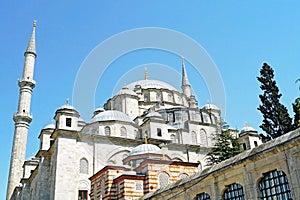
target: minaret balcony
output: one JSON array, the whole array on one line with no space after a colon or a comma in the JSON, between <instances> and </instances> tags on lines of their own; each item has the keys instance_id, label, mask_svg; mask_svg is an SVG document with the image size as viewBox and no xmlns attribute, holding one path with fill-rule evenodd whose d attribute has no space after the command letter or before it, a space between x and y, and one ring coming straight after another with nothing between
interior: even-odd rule
<instances>
[{"instance_id":1,"label":"minaret balcony","mask_svg":"<svg viewBox=\"0 0 300 200\"><path fill-rule=\"evenodd\" d=\"M19 79L18 82L19 87L24 87L28 86L32 88L32 90L35 86L36 82L32 79L26 78L21 78L23 79Z\"/></svg>"},{"instance_id":2,"label":"minaret balcony","mask_svg":"<svg viewBox=\"0 0 300 200\"><path fill-rule=\"evenodd\" d=\"M25 122L30 123L32 120L32 114L27 112L19 113L18 112L14 114L13 119L15 122Z\"/></svg>"}]
</instances>

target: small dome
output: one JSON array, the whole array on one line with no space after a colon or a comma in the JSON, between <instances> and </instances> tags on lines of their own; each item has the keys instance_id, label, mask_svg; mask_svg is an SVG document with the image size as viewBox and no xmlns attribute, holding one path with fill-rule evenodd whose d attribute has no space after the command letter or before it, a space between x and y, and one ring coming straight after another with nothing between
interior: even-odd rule
<instances>
[{"instance_id":1,"label":"small dome","mask_svg":"<svg viewBox=\"0 0 300 200\"><path fill-rule=\"evenodd\" d=\"M136 155L150 153L158 154L162 154L162 150L157 146L152 144L142 144L140 145L139 145L133 148L129 155Z\"/></svg>"},{"instance_id":2,"label":"small dome","mask_svg":"<svg viewBox=\"0 0 300 200\"><path fill-rule=\"evenodd\" d=\"M136 85L138 85L143 89L153 88L160 89L166 89L174 91L178 91L178 90L169 84L161 81L155 80L140 80L129 84L126 86L128 89L133 91Z\"/></svg>"},{"instance_id":3,"label":"small dome","mask_svg":"<svg viewBox=\"0 0 300 200\"><path fill-rule=\"evenodd\" d=\"M132 119L129 116L122 112L115 110L110 110L99 113L92 118L92 122L101 121L112 121L117 120L115 121L131 122L133 123Z\"/></svg>"},{"instance_id":4,"label":"small dome","mask_svg":"<svg viewBox=\"0 0 300 200\"><path fill-rule=\"evenodd\" d=\"M66 109L73 110L77 111L73 106L67 103L65 105L61 106L58 110Z\"/></svg>"},{"instance_id":5,"label":"small dome","mask_svg":"<svg viewBox=\"0 0 300 200\"><path fill-rule=\"evenodd\" d=\"M128 90L128 86L127 88L126 86L122 88L118 93L118 95L128 94L127 95L137 96L137 94L133 91L129 89Z\"/></svg>"},{"instance_id":6,"label":"small dome","mask_svg":"<svg viewBox=\"0 0 300 200\"><path fill-rule=\"evenodd\" d=\"M247 125L249 124L245 124L241 131L241 133L248 132L257 132L253 127L249 126Z\"/></svg>"},{"instance_id":7,"label":"small dome","mask_svg":"<svg viewBox=\"0 0 300 200\"><path fill-rule=\"evenodd\" d=\"M220 110L217 106L213 104L208 103L206 104L201 108L206 109Z\"/></svg>"},{"instance_id":8,"label":"small dome","mask_svg":"<svg viewBox=\"0 0 300 200\"><path fill-rule=\"evenodd\" d=\"M93 117L91 118L93 118L98 114L105 111L105 109L101 107L98 107L98 108L94 110L93 115Z\"/></svg>"},{"instance_id":9,"label":"small dome","mask_svg":"<svg viewBox=\"0 0 300 200\"><path fill-rule=\"evenodd\" d=\"M55 124L51 123L47 125L42 129L55 129Z\"/></svg>"}]
</instances>

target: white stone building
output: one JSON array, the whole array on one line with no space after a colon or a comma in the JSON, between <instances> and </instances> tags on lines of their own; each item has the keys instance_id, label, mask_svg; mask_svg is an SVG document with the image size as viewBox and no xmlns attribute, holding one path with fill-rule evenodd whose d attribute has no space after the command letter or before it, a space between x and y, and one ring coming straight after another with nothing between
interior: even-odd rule
<instances>
[{"instance_id":1,"label":"white stone building","mask_svg":"<svg viewBox=\"0 0 300 200\"><path fill-rule=\"evenodd\" d=\"M107 101L103 108L98 108L94 111L92 119L88 122L84 122L80 117L80 113L68 103L56 110L54 118L56 124L51 124L42 129L39 136L40 142L40 147L35 157L25 161L27 131L31 118L29 114L31 93L35 83L32 79L34 62L36 56L35 47L35 25L29 45L24 57L30 60L30 63L25 63L24 72L27 77L19 83L22 92L26 86L29 91L19 99L19 110L16 116L16 127L10 172L7 199L44 199L82 199L89 198L90 184L89 178L107 165L123 165L123 160L131 151L135 147L143 143L145 136L149 143L162 147L164 153L171 161L190 162L198 162L200 171L206 165L205 156L208 150L213 144L213 136L221 131L221 124L220 109L215 105L207 104L199 108L195 96L191 93L191 89L183 60L182 61L182 92L162 81L145 79L128 84L114 96ZM26 125L25 130L18 131L21 122ZM23 172L23 176L14 176L15 172ZM20 134L26 139L22 141L17 140ZM21 158L14 156L21 153Z\"/></svg>"}]
</instances>

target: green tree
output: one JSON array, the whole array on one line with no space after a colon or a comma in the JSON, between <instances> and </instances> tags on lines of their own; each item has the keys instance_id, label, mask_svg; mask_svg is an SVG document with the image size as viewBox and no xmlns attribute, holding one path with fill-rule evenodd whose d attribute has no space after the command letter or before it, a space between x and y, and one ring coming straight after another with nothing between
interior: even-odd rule
<instances>
[{"instance_id":1,"label":"green tree","mask_svg":"<svg viewBox=\"0 0 300 200\"><path fill-rule=\"evenodd\" d=\"M279 93L279 88L278 88L274 79L274 71L268 64L264 63L260 72L260 76L257 78L261 85L260 87L263 92L263 94L259 96L262 104L257 108L263 115L263 120L260 126L271 138L275 138L280 136L292 130L293 130L292 119L289 115L286 107L279 102L281 96L283 95Z\"/></svg>"},{"instance_id":2,"label":"green tree","mask_svg":"<svg viewBox=\"0 0 300 200\"><path fill-rule=\"evenodd\" d=\"M229 130L224 130L226 131L223 131L214 138L215 142L215 144L207 155L207 161L209 166L219 163L238 154L242 152L240 144L238 142L236 137L232 136L232 135Z\"/></svg>"},{"instance_id":3,"label":"green tree","mask_svg":"<svg viewBox=\"0 0 300 200\"><path fill-rule=\"evenodd\" d=\"M294 129L300 128L300 97L299 97L295 99L295 103L292 104L294 115L294 124L293 122ZM300 78L296 80L296 84L298 82L300 82ZM299 87L299 92L300 90L300 85Z\"/></svg>"}]
</instances>

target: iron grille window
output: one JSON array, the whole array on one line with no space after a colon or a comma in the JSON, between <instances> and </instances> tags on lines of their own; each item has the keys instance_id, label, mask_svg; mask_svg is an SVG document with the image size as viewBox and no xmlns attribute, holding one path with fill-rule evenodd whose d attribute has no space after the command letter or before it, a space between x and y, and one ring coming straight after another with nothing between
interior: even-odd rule
<instances>
[{"instance_id":1,"label":"iron grille window","mask_svg":"<svg viewBox=\"0 0 300 200\"><path fill-rule=\"evenodd\" d=\"M207 193L201 193L199 194L198 194L196 199L199 200L211 200L210 195Z\"/></svg>"},{"instance_id":2,"label":"iron grille window","mask_svg":"<svg viewBox=\"0 0 300 200\"><path fill-rule=\"evenodd\" d=\"M264 176L259 183L259 189L261 193L261 199L272 200L272 199L285 200L292 200L292 198L291 191L289 186L287 177L283 171L279 171L276 170L265 173Z\"/></svg>"},{"instance_id":3,"label":"iron grille window","mask_svg":"<svg viewBox=\"0 0 300 200\"><path fill-rule=\"evenodd\" d=\"M242 200L246 199L244 197L243 187L240 184L236 183L229 185L225 191L223 197L224 200Z\"/></svg>"},{"instance_id":4,"label":"iron grille window","mask_svg":"<svg viewBox=\"0 0 300 200\"><path fill-rule=\"evenodd\" d=\"M158 175L159 183L159 188L160 188L164 187L168 185L170 181L170 177L166 172L162 172Z\"/></svg>"}]
</instances>

